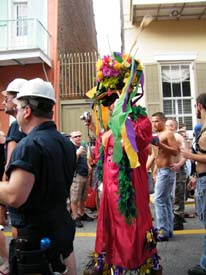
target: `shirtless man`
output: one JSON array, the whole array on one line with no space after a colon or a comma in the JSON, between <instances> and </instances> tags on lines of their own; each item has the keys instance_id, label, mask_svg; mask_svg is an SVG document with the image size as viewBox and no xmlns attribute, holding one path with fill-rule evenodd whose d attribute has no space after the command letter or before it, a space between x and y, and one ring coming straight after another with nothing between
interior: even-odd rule
<instances>
[{"instance_id":1,"label":"shirtless man","mask_svg":"<svg viewBox=\"0 0 206 275\"><path fill-rule=\"evenodd\" d=\"M192 160L196 162L196 199L197 211L199 218L203 225L206 230L206 93L202 93L197 97L196 102L196 112L197 118L202 120L202 128L199 135L196 139L196 151L197 152L193 153L189 150L182 150L182 154L184 158ZM206 235L204 235L203 248L202 256L201 256L199 265L196 266L188 270L188 275L206 275Z\"/></svg>"},{"instance_id":2,"label":"shirtless man","mask_svg":"<svg viewBox=\"0 0 206 275\"><path fill-rule=\"evenodd\" d=\"M174 223L174 230L183 230L184 228L184 214L185 206L184 202L185 198L185 187L187 176L187 170L185 162L185 158L183 158L181 154L179 154L173 158L173 162L170 166L172 170L176 172L176 180L174 188L174 199L173 203ZM175 136L178 146L179 150L183 149L186 146L187 142L183 136L178 132L177 133L178 124L176 120L172 118L168 118L165 125L167 130L169 130L173 132Z\"/></svg>"},{"instance_id":3,"label":"shirtless man","mask_svg":"<svg viewBox=\"0 0 206 275\"><path fill-rule=\"evenodd\" d=\"M173 234L173 218L172 203L171 194L173 186L175 179L176 173L170 169L172 162L172 157L177 156L179 152L177 143L174 134L170 131L165 129L165 125L166 119L164 113L160 112L152 114L152 123L153 127L159 138L158 142L156 136L152 143L159 147L159 151L156 159L157 173L155 188L155 203L156 221L156 225L159 230L159 241L168 241Z\"/></svg>"}]
</instances>

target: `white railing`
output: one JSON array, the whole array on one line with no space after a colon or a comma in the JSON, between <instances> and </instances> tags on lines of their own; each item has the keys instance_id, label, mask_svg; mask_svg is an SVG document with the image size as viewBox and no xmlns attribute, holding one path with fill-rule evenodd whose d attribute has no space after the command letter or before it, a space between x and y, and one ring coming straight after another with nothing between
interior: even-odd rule
<instances>
[{"instance_id":1,"label":"white railing","mask_svg":"<svg viewBox=\"0 0 206 275\"><path fill-rule=\"evenodd\" d=\"M0 51L28 50L33 49L38 49L42 50L45 54L49 56L49 51L50 39L51 35L49 33L38 19L21 19L17 20L0 20Z\"/></svg>"}]
</instances>

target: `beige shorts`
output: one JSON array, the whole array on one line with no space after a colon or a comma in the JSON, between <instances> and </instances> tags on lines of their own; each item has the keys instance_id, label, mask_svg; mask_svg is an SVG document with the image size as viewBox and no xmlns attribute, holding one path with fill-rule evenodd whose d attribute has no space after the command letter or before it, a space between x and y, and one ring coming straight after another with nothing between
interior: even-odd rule
<instances>
[{"instance_id":1,"label":"beige shorts","mask_svg":"<svg viewBox=\"0 0 206 275\"><path fill-rule=\"evenodd\" d=\"M88 178L87 176L82 176L78 174L75 174L77 175L73 178L73 182L70 189L70 198L71 202L86 201L88 193L88 187L89 183Z\"/></svg>"}]
</instances>

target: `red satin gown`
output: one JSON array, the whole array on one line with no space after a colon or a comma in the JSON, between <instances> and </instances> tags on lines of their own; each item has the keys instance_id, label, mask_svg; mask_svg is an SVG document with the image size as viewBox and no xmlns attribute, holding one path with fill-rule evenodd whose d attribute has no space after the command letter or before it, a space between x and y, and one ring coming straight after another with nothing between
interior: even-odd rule
<instances>
[{"instance_id":1,"label":"red satin gown","mask_svg":"<svg viewBox=\"0 0 206 275\"><path fill-rule=\"evenodd\" d=\"M104 145L103 188L103 192L98 217L97 234L95 246L95 252L99 253L106 252L106 263L111 264L128 269L137 269L149 258L156 253L156 247L149 251L145 244L146 242L146 232L152 228L152 219L149 206L149 200L148 181L146 167L146 163L148 155L148 146L151 140L152 133L151 124L147 117L139 117L137 122L132 122L136 133L136 142L139 150L138 154L140 165L138 168L132 169L132 182L135 189L137 215L137 219L131 224L127 224L125 221L124 216L119 214L118 205L118 197L117 193L118 189L118 184L119 168L116 163L112 162L113 146L113 136L111 132L112 131L105 133L106 138L103 136L106 141Z\"/></svg>"}]
</instances>

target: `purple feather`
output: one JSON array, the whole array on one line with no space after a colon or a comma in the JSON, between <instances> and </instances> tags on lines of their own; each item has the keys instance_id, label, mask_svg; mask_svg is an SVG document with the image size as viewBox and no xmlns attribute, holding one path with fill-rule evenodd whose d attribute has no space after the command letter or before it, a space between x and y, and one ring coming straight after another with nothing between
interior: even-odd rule
<instances>
[{"instance_id":1,"label":"purple feather","mask_svg":"<svg viewBox=\"0 0 206 275\"><path fill-rule=\"evenodd\" d=\"M125 123L127 136L135 152L139 152L136 142L136 135L134 131L131 119L127 118Z\"/></svg>"}]
</instances>

